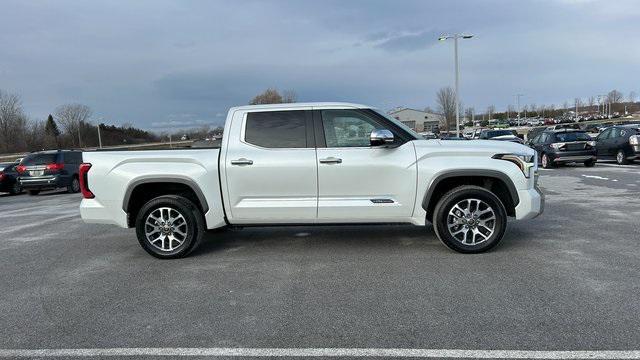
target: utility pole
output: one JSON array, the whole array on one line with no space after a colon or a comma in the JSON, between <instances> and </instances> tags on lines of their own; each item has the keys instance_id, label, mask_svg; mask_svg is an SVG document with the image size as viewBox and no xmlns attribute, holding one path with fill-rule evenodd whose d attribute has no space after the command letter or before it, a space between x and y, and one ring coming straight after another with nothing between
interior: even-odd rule
<instances>
[{"instance_id":1,"label":"utility pole","mask_svg":"<svg viewBox=\"0 0 640 360\"><path fill-rule=\"evenodd\" d=\"M460 137L460 120L459 97L459 72L458 49L458 38L469 39L473 37L473 35L465 34L459 34L457 33L453 35L443 35L437 39L440 41L444 41L448 39L454 39L454 47L455 81L455 96L456 118L456 137Z\"/></svg>"},{"instance_id":2,"label":"utility pole","mask_svg":"<svg viewBox=\"0 0 640 360\"><path fill-rule=\"evenodd\" d=\"M78 124L78 147L80 148L82 147L81 142L81 131L82 121L80 120Z\"/></svg>"},{"instance_id":3,"label":"utility pole","mask_svg":"<svg viewBox=\"0 0 640 360\"><path fill-rule=\"evenodd\" d=\"M520 97L524 96L524 94L515 94L517 105L517 115L518 123L519 127L521 125L520 112Z\"/></svg>"},{"instance_id":4,"label":"utility pole","mask_svg":"<svg viewBox=\"0 0 640 360\"><path fill-rule=\"evenodd\" d=\"M98 124L97 128L98 132L99 148L101 149L102 147L101 134L100 130L101 124Z\"/></svg>"}]
</instances>

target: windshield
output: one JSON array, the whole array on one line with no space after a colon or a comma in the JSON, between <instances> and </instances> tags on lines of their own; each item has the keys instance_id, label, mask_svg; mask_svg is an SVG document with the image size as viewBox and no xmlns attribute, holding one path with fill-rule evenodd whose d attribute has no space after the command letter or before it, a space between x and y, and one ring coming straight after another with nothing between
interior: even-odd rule
<instances>
[{"instance_id":1,"label":"windshield","mask_svg":"<svg viewBox=\"0 0 640 360\"><path fill-rule=\"evenodd\" d=\"M583 132L569 132L565 133L557 133L556 135L557 141L562 142L583 141L591 141L592 139L587 133Z\"/></svg>"},{"instance_id":2,"label":"windshield","mask_svg":"<svg viewBox=\"0 0 640 360\"><path fill-rule=\"evenodd\" d=\"M488 138L493 138L493 137L509 135L515 136L514 131L510 130L494 130L490 131L487 131L486 136Z\"/></svg>"},{"instance_id":3,"label":"windshield","mask_svg":"<svg viewBox=\"0 0 640 360\"><path fill-rule=\"evenodd\" d=\"M419 135L419 134L409 127L400 121L376 109L371 109L371 110L380 115L384 117L391 122L409 133L416 139L423 139L423 137Z\"/></svg>"}]
</instances>

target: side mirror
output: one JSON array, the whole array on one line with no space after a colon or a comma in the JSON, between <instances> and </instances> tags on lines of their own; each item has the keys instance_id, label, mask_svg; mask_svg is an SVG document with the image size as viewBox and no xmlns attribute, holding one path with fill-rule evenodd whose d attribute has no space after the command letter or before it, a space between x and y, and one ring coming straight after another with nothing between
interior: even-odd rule
<instances>
[{"instance_id":1,"label":"side mirror","mask_svg":"<svg viewBox=\"0 0 640 360\"><path fill-rule=\"evenodd\" d=\"M370 135L370 146L378 146L393 143L394 141L394 136L392 132L388 130L384 129L374 129Z\"/></svg>"}]
</instances>

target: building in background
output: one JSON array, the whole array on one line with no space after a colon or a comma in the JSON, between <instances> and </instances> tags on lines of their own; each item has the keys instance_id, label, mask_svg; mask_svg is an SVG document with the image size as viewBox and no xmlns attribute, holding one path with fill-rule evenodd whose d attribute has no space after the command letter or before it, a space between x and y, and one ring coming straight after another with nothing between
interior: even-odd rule
<instances>
[{"instance_id":1,"label":"building in background","mask_svg":"<svg viewBox=\"0 0 640 360\"><path fill-rule=\"evenodd\" d=\"M437 132L439 124L442 118L441 115L419 110L403 107L399 107L389 111L388 114L394 118L400 121L417 132Z\"/></svg>"}]
</instances>

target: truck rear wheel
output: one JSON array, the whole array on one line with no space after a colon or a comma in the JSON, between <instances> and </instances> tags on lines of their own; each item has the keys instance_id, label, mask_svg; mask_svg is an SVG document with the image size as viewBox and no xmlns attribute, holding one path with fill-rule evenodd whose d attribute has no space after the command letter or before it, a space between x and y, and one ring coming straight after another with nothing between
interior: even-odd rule
<instances>
[{"instance_id":1,"label":"truck rear wheel","mask_svg":"<svg viewBox=\"0 0 640 360\"><path fill-rule=\"evenodd\" d=\"M506 229L507 217L504 205L496 195L482 187L469 185L455 188L444 195L439 201L435 208L432 222L437 236L447 247L462 253L479 253L489 250L498 244L504 235Z\"/></svg>"},{"instance_id":2,"label":"truck rear wheel","mask_svg":"<svg viewBox=\"0 0 640 360\"><path fill-rule=\"evenodd\" d=\"M204 232L203 217L198 207L189 200L183 197L174 195L164 195L148 201L139 211L136 220L136 232L138 240L143 249L153 256L162 259L169 259L185 257L196 248Z\"/></svg>"}]
</instances>

